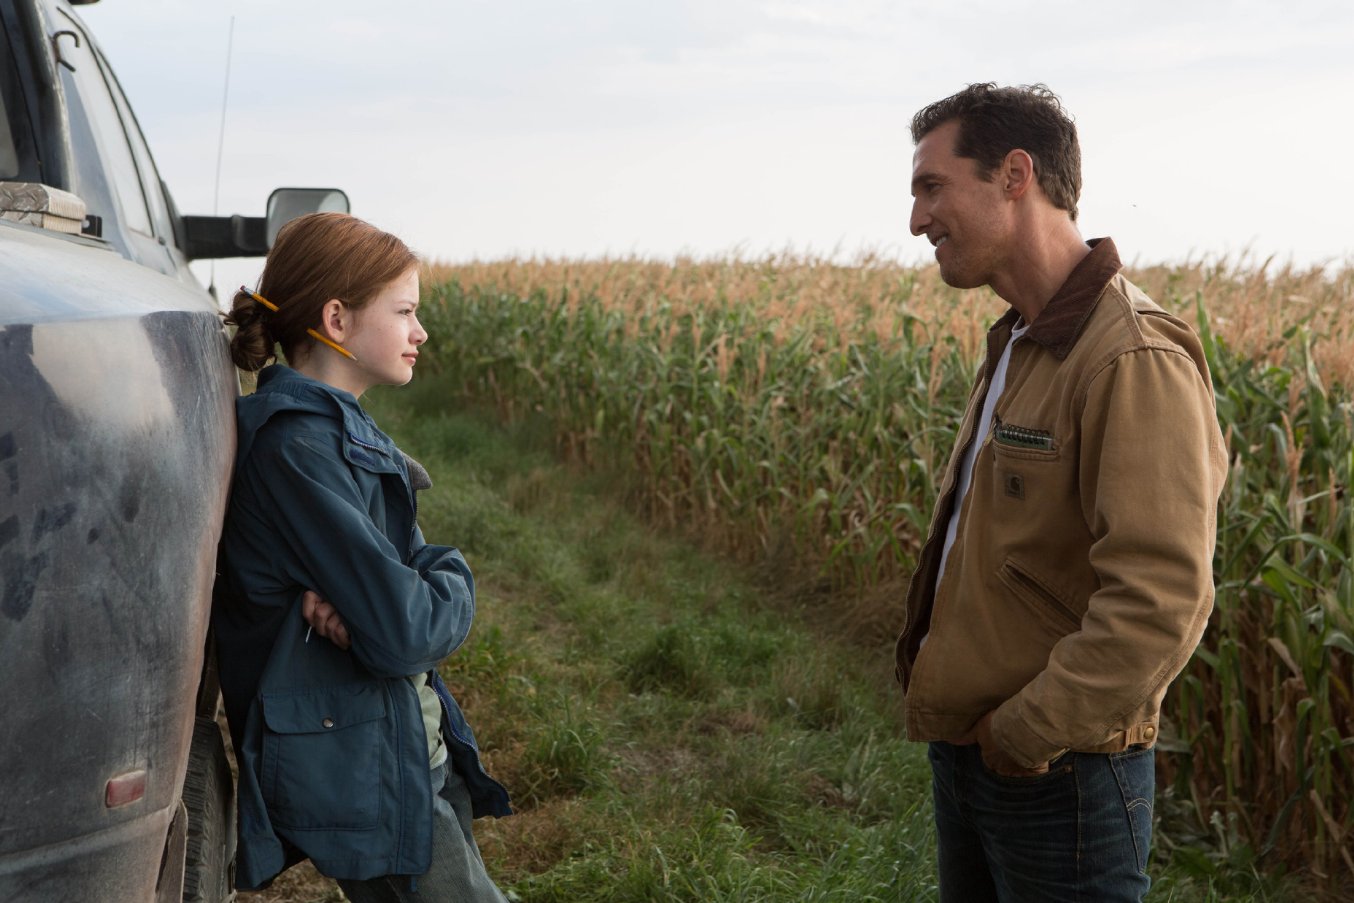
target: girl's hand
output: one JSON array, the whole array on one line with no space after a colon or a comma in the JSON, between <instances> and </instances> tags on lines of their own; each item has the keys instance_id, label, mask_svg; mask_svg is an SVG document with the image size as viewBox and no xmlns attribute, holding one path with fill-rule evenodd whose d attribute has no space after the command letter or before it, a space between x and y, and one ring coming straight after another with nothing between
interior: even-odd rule
<instances>
[{"instance_id":1,"label":"girl's hand","mask_svg":"<svg viewBox=\"0 0 1354 903\"><path fill-rule=\"evenodd\" d=\"M341 649L347 650L351 644L348 631L335 608L313 591L308 589L303 593L301 614L315 632Z\"/></svg>"}]
</instances>

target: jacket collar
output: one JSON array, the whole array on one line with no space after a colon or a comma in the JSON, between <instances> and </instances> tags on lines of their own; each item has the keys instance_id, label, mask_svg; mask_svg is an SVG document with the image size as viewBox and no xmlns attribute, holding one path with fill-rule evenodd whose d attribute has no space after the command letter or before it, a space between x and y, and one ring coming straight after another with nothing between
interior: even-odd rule
<instances>
[{"instance_id":1,"label":"jacket collar","mask_svg":"<svg viewBox=\"0 0 1354 903\"><path fill-rule=\"evenodd\" d=\"M381 431L352 394L309 377L281 364L274 364L260 371L256 393L237 400L240 431L239 461L243 460L255 434L274 415L283 411L302 411L332 418L341 423L345 458L351 463L373 472L399 472L398 460L402 457L393 442Z\"/></svg>"},{"instance_id":2,"label":"jacket collar","mask_svg":"<svg viewBox=\"0 0 1354 903\"><path fill-rule=\"evenodd\" d=\"M1043 346L1059 360L1066 359L1108 284L1123 266L1111 238L1088 240L1091 252L1079 262L1026 332L1024 337ZM994 324L993 330L1001 329L1007 334L1018 318L1017 312L1011 308Z\"/></svg>"}]
</instances>

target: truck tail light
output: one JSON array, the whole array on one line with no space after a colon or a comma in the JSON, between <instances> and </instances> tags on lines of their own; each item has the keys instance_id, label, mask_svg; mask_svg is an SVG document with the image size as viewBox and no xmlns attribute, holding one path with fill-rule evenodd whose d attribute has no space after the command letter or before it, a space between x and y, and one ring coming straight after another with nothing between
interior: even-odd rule
<instances>
[{"instance_id":1,"label":"truck tail light","mask_svg":"<svg viewBox=\"0 0 1354 903\"><path fill-rule=\"evenodd\" d=\"M107 808L114 808L129 804L141 799L145 795L147 773L143 768L113 777L107 782L105 794L105 804Z\"/></svg>"}]
</instances>

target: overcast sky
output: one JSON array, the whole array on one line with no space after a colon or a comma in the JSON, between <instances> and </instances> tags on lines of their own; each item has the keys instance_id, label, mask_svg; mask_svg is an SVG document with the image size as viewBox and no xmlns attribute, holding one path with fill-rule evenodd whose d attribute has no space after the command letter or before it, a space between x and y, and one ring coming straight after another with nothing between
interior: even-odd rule
<instances>
[{"instance_id":1,"label":"overcast sky","mask_svg":"<svg viewBox=\"0 0 1354 903\"><path fill-rule=\"evenodd\" d=\"M402 236L426 257L455 261L521 255L674 255L787 249L848 256L867 248L909 260L930 259L929 247L907 232L912 147L906 124L915 110L974 81L1045 82L1061 95L1078 122L1084 156L1083 235L1113 235L1126 259L1147 263L1243 254L1308 264L1354 259L1354 233L1347 216L1354 198L1354 5L1340 0L1144 0L1131 4L974 0L953 3L873 0L458 0L221 0L107 0L80 10L123 84L181 210L211 213L231 17L234 31L219 212L261 215L268 191L279 186L336 186L348 190L355 213ZM252 280L259 263L220 265L234 281Z\"/></svg>"}]
</instances>

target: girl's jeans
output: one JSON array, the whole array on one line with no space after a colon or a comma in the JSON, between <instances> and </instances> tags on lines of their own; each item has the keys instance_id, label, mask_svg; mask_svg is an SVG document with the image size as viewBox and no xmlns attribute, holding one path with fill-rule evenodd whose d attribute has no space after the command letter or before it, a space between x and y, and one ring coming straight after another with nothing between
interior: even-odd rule
<instances>
[{"instance_id":1,"label":"girl's jeans","mask_svg":"<svg viewBox=\"0 0 1354 903\"><path fill-rule=\"evenodd\" d=\"M432 863L429 872L412 880L407 876L388 876L365 880L339 880L340 886L351 903L480 903L506 903L505 898L487 874L472 832L471 804L463 779L444 763L432 770L432 786L442 788L433 796L434 811Z\"/></svg>"},{"instance_id":2,"label":"girl's jeans","mask_svg":"<svg viewBox=\"0 0 1354 903\"><path fill-rule=\"evenodd\" d=\"M1155 777L1153 749L1136 747L1116 754L1068 753L1052 761L1047 775L1013 778L996 775L983 764L979 746L932 742L929 749L938 840L941 903L1115 903L1141 900L1151 883L1146 871L1150 848Z\"/></svg>"}]
</instances>

